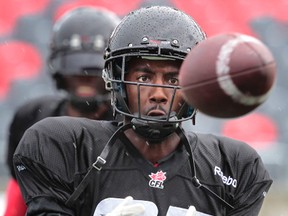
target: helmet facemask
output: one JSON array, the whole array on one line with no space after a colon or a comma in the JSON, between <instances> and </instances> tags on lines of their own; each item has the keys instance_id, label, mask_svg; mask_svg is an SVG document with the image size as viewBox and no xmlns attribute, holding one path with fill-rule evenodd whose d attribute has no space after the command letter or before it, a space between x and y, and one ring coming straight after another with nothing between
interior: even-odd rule
<instances>
[{"instance_id":1,"label":"helmet facemask","mask_svg":"<svg viewBox=\"0 0 288 216\"><path fill-rule=\"evenodd\" d=\"M181 104L177 110L173 110L173 106L176 102L176 93L180 91L180 86L137 82L127 81L126 76L129 72L129 63L132 58L136 58L136 55L130 54L126 54L119 57L113 58L107 67L110 71L104 70L103 73L103 77L106 82L108 89L112 90L112 96L111 101L115 112L123 115L130 121L135 132L146 139L150 143L158 143L173 133L182 121L193 119L197 111L191 107L182 99ZM141 98L146 89L151 89L147 91L153 91L157 88L162 88L165 92L169 91L170 95L168 101L169 108L165 110L163 108L163 114L151 116L143 112L141 102ZM182 58L166 56L166 57L150 54L145 53L138 58L158 60L181 61L182 63ZM127 93L127 88L135 88L137 93L137 98L129 96ZM133 111L131 111L131 100L133 100ZM155 104L155 108L159 106L161 110L161 105Z\"/></svg>"},{"instance_id":2,"label":"helmet facemask","mask_svg":"<svg viewBox=\"0 0 288 216\"><path fill-rule=\"evenodd\" d=\"M97 75L88 75L88 69L86 69L87 75L75 76L63 76L62 79L63 79L62 84L65 85L65 91L67 95L69 102L72 107L83 115L91 113L92 115L96 111L101 107L105 106L109 107L110 96L109 92L105 89L105 85L102 78ZM90 69L93 70L95 69Z\"/></svg>"}]
</instances>

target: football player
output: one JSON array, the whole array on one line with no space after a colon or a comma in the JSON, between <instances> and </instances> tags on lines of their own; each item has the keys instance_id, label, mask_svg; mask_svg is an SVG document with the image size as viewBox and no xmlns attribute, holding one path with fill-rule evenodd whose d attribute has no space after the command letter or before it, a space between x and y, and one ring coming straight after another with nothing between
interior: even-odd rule
<instances>
[{"instance_id":1,"label":"football player","mask_svg":"<svg viewBox=\"0 0 288 216\"><path fill-rule=\"evenodd\" d=\"M14 164L17 176L28 207L28 215L127 215L141 216L190 215L258 215L266 194L272 182L258 154L248 145L240 141L208 134L199 134L182 130L181 122L195 119L196 110L185 102L180 89L178 76L181 64L190 50L207 37L199 26L191 17L179 10L164 6L154 6L136 10L127 15L113 31L105 53L105 66L103 74L107 89L111 91L111 99L114 112L124 116L123 122L97 121L68 117L47 118L27 130L14 156Z\"/></svg>"},{"instance_id":2,"label":"football player","mask_svg":"<svg viewBox=\"0 0 288 216\"><path fill-rule=\"evenodd\" d=\"M105 88L105 84L102 78L102 72L104 65L103 55L110 35L120 20L115 14L107 10L97 9L94 7L82 6L67 12L54 24L52 34L49 59L48 63L50 68L49 73L54 80L61 94L45 96L31 100L24 104L19 108L14 116L9 130L8 153L7 161L12 177L7 189L7 207L6 216L19 215L24 215L26 207L17 184L12 162L13 154L25 130L40 120L50 116L68 116L83 117L93 119L102 119L109 120L113 118L110 102L110 96L108 92Z\"/></svg>"}]
</instances>

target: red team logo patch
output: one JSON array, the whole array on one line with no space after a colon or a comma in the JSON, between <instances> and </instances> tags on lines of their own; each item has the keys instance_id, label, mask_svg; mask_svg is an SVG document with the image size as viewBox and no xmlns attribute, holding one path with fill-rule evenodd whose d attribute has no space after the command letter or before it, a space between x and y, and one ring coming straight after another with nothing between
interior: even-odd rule
<instances>
[{"instance_id":1,"label":"red team logo patch","mask_svg":"<svg viewBox=\"0 0 288 216\"><path fill-rule=\"evenodd\" d=\"M152 173L148 176L152 179L149 182L149 186L152 187L162 189L164 188L164 184L163 184L166 178L166 172L160 171L156 172L158 173Z\"/></svg>"}]
</instances>

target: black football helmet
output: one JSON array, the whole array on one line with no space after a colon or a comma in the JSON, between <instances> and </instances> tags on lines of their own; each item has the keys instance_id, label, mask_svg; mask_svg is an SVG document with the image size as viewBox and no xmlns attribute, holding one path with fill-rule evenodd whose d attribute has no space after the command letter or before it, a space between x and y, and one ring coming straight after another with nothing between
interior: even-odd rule
<instances>
[{"instance_id":1,"label":"black football helmet","mask_svg":"<svg viewBox=\"0 0 288 216\"><path fill-rule=\"evenodd\" d=\"M127 15L120 23L113 32L109 41L105 54L106 63L103 72L103 77L106 83L106 88L112 90L112 104L115 111L129 117L134 128L139 134L156 141L172 133L178 126L180 122L195 118L196 110L185 103L177 114L170 109L167 116L143 116L140 112L136 113L130 113L127 101L131 99L127 97L125 86L129 84L140 85L150 85L148 84L127 83L124 79L128 62L131 57L138 57L156 59L170 59L183 61L188 52L201 41L205 39L206 35L192 18L186 14L176 9L165 6L154 6L146 8L141 8ZM171 86L174 90L174 95L179 86ZM141 93L139 90L138 95L138 100L140 100ZM164 88L170 88L166 86L161 86Z\"/></svg>"},{"instance_id":2,"label":"black football helmet","mask_svg":"<svg viewBox=\"0 0 288 216\"><path fill-rule=\"evenodd\" d=\"M113 30L120 21L120 19L114 13L104 9L100 9L93 7L83 6L67 12L54 25L52 33L52 39L50 45L50 53L48 61L50 72L56 83L57 88L60 89L66 90L66 86L64 81L63 76L68 75L97 76L101 77L104 64L104 58L103 58L105 47L106 47L110 36ZM85 104L87 101L81 101L81 98L71 98L72 102ZM110 96L99 95L98 101L102 101L103 99L110 100ZM89 101L90 106L94 101ZM95 98L90 100L96 100Z\"/></svg>"}]
</instances>

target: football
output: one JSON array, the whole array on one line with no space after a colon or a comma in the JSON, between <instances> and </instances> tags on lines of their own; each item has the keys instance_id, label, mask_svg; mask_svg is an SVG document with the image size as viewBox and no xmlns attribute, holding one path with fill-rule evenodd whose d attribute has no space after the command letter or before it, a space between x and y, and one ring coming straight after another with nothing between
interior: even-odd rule
<instances>
[{"instance_id":1,"label":"football","mask_svg":"<svg viewBox=\"0 0 288 216\"><path fill-rule=\"evenodd\" d=\"M183 96L190 105L196 108L201 112L212 117L225 118L234 118L247 114L255 109L267 99L275 82L276 74L276 65L275 60L270 50L263 42L256 38L248 35L233 32L220 34L210 37L196 45L189 53L184 60L179 73L179 80Z\"/></svg>"}]
</instances>

